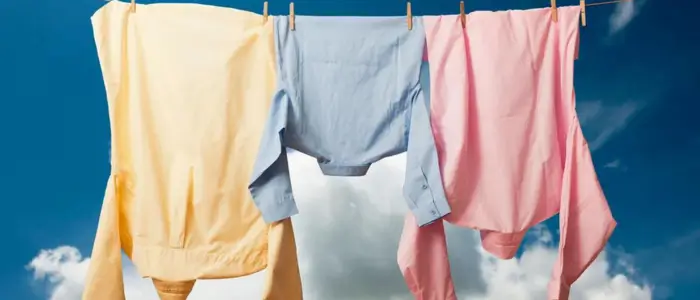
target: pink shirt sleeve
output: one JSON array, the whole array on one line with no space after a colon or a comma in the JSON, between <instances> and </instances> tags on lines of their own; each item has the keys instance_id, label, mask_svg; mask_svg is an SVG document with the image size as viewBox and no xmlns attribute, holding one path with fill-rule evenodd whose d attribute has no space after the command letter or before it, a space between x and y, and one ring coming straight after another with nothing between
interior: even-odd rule
<instances>
[{"instance_id":1,"label":"pink shirt sleeve","mask_svg":"<svg viewBox=\"0 0 700 300\"><path fill-rule=\"evenodd\" d=\"M409 290L416 300L457 300L450 269L444 226L442 220L419 228L413 215L409 213L405 217L404 227L399 244L398 255L398 264Z\"/></svg>"},{"instance_id":2,"label":"pink shirt sleeve","mask_svg":"<svg viewBox=\"0 0 700 300\"><path fill-rule=\"evenodd\" d=\"M570 287L596 258L603 249L616 225L605 197L597 179L588 145L584 137L577 117L574 115L567 135L565 160L560 207L560 234L559 255L554 267L548 289L549 293L548 300L563 300L568 299Z\"/></svg>"}]
</instances>

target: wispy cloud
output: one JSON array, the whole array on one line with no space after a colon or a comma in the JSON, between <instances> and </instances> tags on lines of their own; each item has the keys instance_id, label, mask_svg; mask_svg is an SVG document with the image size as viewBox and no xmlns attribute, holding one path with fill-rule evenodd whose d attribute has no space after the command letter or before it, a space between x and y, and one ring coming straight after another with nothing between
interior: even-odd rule
<instances>
[{"instance_id":1,"label":"wispy cloud","mask_svg":"<svg viewBox=\"0 0 700 300\"><path fill-rule=\"evenodd\" d=\"M605 164L604 167L605 168L614 168L612 169L619 168L621 166L621 162L620 159L615 159L615 160Z\"/></svg>"},{"instance_id":2,"label":"wispy cloud","mask_svg":"<svg viewBox=\"0 0 700 300\"><path fill-rule=\"evenodd\" d=\"M644 106L639 102L629 101L619 104L605 104L601 101L591 101L577 104L577 112L588 141L589 141L589 146L592 151L599 149L616 134L625 128L632 118Z\"/></svg>"},{"instance_id":3,"label":"wispy cloud","mask_svg":"<svg viewBox=\"0 0 700 300\"><path fill-rule=\"evenodd\" d=\"M673 292L670 287L675 284L682 283L696 283L700 281L700 260L697 259L697 254L700 253L700 229L696 229L677 236L658 246L640 251L631 255L635 265L643 272L649 281L654 283L654 299L673 299Z\"/></svg>"},{"instance_id":4,"label":"wispy cloud","mask_svg":"<svg viewBox=\"0 0 700 300\"><path fill-rule=\"evenodd\" d=\"M619 32L627 26L638 14L641 9L648 0L636 0L634 1L627 1L621 2L616 5L615 10L611 16L609 20L609 35L613 35Z\"/></svg>"}]
</instances>

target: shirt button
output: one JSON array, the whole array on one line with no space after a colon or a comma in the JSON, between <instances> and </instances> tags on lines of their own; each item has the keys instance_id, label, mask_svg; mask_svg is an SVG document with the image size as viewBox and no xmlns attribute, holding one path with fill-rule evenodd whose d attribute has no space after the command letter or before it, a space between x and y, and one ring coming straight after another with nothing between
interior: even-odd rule
<instances>
[{"instance_id":1,"label":"shirt button","mask_svg":"<svg viewBox=\"0 0 700 300\"><path fill-rule=\"evenodd\" d=\"M423 184L421 188L424 190L428 188L428 186L424 184Z\"/></svg>"},{"instance_id":2,"label":"shirt button","mask_svg":"<svg viewBox=\"0 0 700 300\"><path fill-rule=\"evenodd\" d=\"M434 210L430 210L430 212L432 215L436 215L438 213Z\"/></svg>"}]
</instances>

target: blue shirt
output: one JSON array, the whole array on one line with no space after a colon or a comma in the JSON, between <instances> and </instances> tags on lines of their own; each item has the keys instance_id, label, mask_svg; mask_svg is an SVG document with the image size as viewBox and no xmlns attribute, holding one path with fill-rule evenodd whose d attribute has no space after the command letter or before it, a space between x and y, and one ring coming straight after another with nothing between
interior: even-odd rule
<instances>
[{"instance_id":1,"label":"blue shirt","mask_svg":"<svg viewBox=\"0 0 700 300\"><path fill-rule=\"evenodd\" d=\"M286 149L291 148L316 158L323 174L333 176L364 176L371 164L385 157L407 152L406 174L403 191L406 202L420 226L428 224L450 213L439 171L437 154L430 124L428 104L419 82L425 38L422 19L414 16L412 30L408 30L406 17L337 17L295 16L295 31L290 31L288 16L274 17L277 77L277 87L249 186L251 194L265 221L269 223L287 218L298 213L291 186Z\"/></svg>"}]
</instances>

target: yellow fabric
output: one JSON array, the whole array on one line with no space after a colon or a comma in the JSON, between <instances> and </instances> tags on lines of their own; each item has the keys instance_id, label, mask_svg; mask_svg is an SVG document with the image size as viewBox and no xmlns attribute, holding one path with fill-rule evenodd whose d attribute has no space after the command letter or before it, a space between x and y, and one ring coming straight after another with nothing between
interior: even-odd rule
<instances>
[{"instance_id":1,"label":"yellow fabric","mask_svg":"<svg viewBox=\"0 0 700 300\"><path fill-rule=\"evenodd\" d=\"M196 281L193 280L188 281L172 282L167 282L159 280L154 278L152 280L157 292L160 299L163 300L186 300L191 291Z\"/></svg>"},{"instance_id":2,"label":"yellow fabric","mask_svg":"<svg viewBox=\"0 0 700 300\"><path fill-rule=\"evenodd\" d=\"M130 258L142 276L170 282L243 276L268 268L264 299L302 300L301 283L291 220L266 225L252 200L247 187L275 86L274 50L272 16L265 24L261 15L233 9L195 4L160 4L138 5L132 14L127 3L111 1L96 12L91 18L108 100L111 132L111 157L112 171L108 181L83 296L85 300L125 300L121 264L121 249Z\"/></svg>"}]
</instances>

